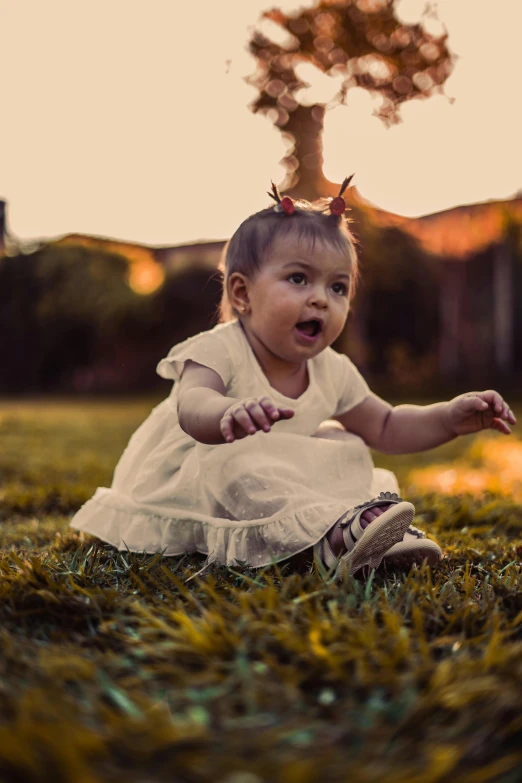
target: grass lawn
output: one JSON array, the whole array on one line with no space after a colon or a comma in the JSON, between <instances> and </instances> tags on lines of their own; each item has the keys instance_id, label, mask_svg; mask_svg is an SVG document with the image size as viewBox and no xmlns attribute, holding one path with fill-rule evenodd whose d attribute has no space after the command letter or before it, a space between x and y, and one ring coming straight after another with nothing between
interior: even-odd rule
<instances>
[{"instance_id":1,"label":"grass lawn","mask_svg":"<svg viewBox=\"0 0 522 783\"><path fill-rule=\"evenodd\" d=\"M522 781L522 585L522 444L518 423L509 438L492 431L460 439L428 452L401 456L374 454L374 463L397 473L402 496L416 504L415 524L437 539L446 556L438 568L412 568L409 574L373 573L368 581L357 579L334 585L313 560L300 557L262 570L216 566L191 579L204 564L204 556L168 557L124 553L68 527L71 516L100 486L110 486L114 467L130 436L159 400L130 401L0 401L0 783L95 783L99 781L217 783L336 783L343 780L382 783L477 783ZM522 404L514 405L515 415L522 422Z\"/></svg>"}]
</instances>

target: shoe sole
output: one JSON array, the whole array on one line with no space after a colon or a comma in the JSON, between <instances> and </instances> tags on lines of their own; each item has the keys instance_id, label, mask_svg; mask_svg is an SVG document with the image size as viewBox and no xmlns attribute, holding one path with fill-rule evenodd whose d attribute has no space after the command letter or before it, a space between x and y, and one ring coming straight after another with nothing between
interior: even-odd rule
<instances>
[{"instance_id":1,"label":"shoe sole","mask_svg":"<svg viewBox=\"0 0 522 783\"><path fill-rule=\"evenodd\" d=\"M372 568L378 568L386 553L389 549L403 539L404 535L411 524L415 513L415 508L411 503L404 501L393 506L373 520L365 529L363 534L352 551L342 556L335 572L335 579L342 579L345 573L352 574L365 566Z\"/></svg>"},{"instance_id":2,"label":"shoe sole","mask_svg":"<svg viewBox=\"0 0 522 783\"><path fill-rule=\"evenodd\" d=\"M438 564L442 558L442 553L439 547L431 547L419 547L389 556L385 556L382 561L382 565L389 569L408 570L414 564L421 565L426 558L428 566L432 567Z\"/></svg>"}]
</instances>

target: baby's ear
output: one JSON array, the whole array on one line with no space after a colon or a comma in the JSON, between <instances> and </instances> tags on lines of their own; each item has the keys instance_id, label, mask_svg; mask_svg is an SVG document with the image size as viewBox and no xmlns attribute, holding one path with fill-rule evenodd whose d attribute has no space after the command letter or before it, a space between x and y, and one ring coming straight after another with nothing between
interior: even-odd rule
<instances>
[{"instance_id":1,"label":"baby's ear","mask_svg":"<svg viewBox=\"0 0 522 783\"><path fill-rule=\"evenodd\" d=\"M230 303L233 308L239 311L249 303L247 282L247 277L243 274L239 272L235 272L230 275L227 284L227 292Z\"/></svg>"}]
</instances>

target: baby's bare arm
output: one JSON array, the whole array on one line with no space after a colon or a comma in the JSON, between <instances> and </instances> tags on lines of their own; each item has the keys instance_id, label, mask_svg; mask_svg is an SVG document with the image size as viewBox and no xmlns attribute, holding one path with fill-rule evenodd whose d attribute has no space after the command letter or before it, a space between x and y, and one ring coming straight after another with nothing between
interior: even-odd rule
<instances>
[{"instance_id":1,"label":"baby's bare arm","mask_svg":"<svg viewBox=\"0 0 522 783\"><path fill-rule=\"evenodd\" d=\"M456 437L449 431L447 417L448 403L442 402L424 406L412 405L401 405L393 407L373 393L359 404L346 413L333 418L342 423L345 429L362 437L369 447L381 452L390 454L413 453L433 448L449 441Z\"/></svg>"},{"instance_id":2,"label":"baby's bare arm","mask_svg":"<svg viewBox=\"0 0 522 783\"><path fill-rule=\"evenodd\" d=\"M266 395L242 399L226 396L226 390L221 377L211 369L192 361L187 361L182 376L178 393L178 420L181 428L196 440L209 445L221 444L246 437L261 429L268 432L277 421L292 417L295 411L285 406L278 406Z\"/></svg>"},{"instance_id":3,"label":"baby's bare arm","mask_svg":"<svg viewBox=\"0 0 522 783\"><path fill-rule=\"evenodd\" d=\"M225 442L220 427L221 420L225 412L238 401L236 398L226 397L215 391L204 387L192 388L184 397L178 408L179 424L184 431L199 442L207 444L220 444Z\"/></svg>"},{"instance_id":4,"label":"baby's bare arm","mask_svg":"<svg viewBox=\"0 0 522 783\"><path fill-rule=\"evenodd\" d=\"M181 428L197 441L212 445L226 442L220 430L220 422L223 415L228 409L237 402L236 398L225 396L226 390L221 377L213 370L190 360L185 365L178 393L178 420Z\"/></svg>"},{"instance_id":5,"label":"baby's bare arm","mask_svg":"<svg viewBox=\"0 0 522 783\"><path fill-rule=\"evenodd\" d=\"M392 454L413 453L434 448L452 440L456 437L448 428L448 402L440 402L423 406L406 404L394 407L388 417L380 440L375 447L379 451Z\"/></svg>"}]
</instances>

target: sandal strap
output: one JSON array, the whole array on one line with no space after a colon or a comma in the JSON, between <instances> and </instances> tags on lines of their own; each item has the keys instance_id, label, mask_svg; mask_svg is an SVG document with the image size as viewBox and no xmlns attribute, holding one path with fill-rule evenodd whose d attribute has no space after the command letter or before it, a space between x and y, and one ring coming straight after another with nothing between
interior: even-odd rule
<instances>
[{"instance_id":1,"label":"sandal strap","mask_svg":"<svg viewBox=\"0 0 522 783\"><path fill-rule=\"evenodd\" d=\"M343 539L346 550L345 556L351 552L356 546L363 531L358 523L359 537L354 532L352 523L355 519L359 519L366 508L385 505L396 504L402 502L402 498L395 493L387 492L381 492L378 497L360 504L350 509L345 513L348 518L339 520L336 524L343 529ZM320 556L329 568L337 559L332 550L325 535L321 541L321 545ZM421 535L421 531L417 532Z\"/></svg>"},{"instance_id":2,"label":"sandal strap","mask_svg":"<svg viewBox=\"0 0 522 783\"><path fill-rule=\"evenodd\" d=\"M378 497L366 502L359 504L353 508L353 515L348 519L342 521L338 524L342 528L349 526L358 514L362 513L361 509L363 509L390 504L396 504L402 502L402 498L395 493L387 492L381 492Z\"/></svg>"}]
</instances>

